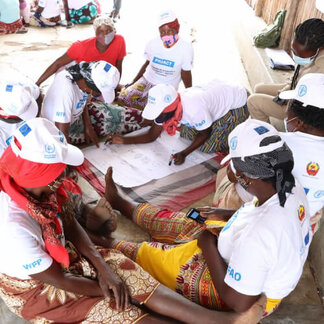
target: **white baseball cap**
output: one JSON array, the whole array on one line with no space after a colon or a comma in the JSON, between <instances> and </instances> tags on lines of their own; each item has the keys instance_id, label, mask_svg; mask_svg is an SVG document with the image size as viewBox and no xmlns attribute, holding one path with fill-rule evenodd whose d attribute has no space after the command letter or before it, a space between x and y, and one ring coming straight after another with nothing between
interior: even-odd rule
<instances>
[{"instance_id":1,"label":"white baseball cap","mask_svg":"<svg viewBox=\"0 0 324 324\"><path fill-rule=\"evenodd\" d=\"M166 84L158 84L150 89L148 93L148 101L142 113L142 117L149 120L153 120L159 116L166 107L173 103L176 99L178 95L177 91L175 89L172 85Z\"/></svg>"},{"instance_id":2,"label":"white baseball cap","mask_svg":"<svg viewBox=\"0 0 324 324\"><path fill-rule=\"evenodd\" d=\"M294 99L299 101L303 103L303 106L311 105L319 108L324 109L324 73L308 73L301 77L294 90L280 92L279 97L282 99Z\"/></svg>"},{"instance_id":3,"label":"white baseball cap","mask_svg":"<svg viewBox=\"0 0 324 324\"><path fill-rule=\"evenodd\" d=\"M164 12L160 13L158 21L158 27L174 21L178 18L177 17L173 11L169 10L165 11L162 11Z\"/></svg>"},{"instance_id":4,"label":"white baseball cap","mask_svg":"<svg viewBox=\"0 0 324 324\"><path fill-rule=\"evenodd\" d=\"M261 141L265 138L272 136L279 136L279 132L270 124L259 120L249 118L244 122L236 126L234 130L230 133L228 138L229 150L229 154L221 161L221 165L222 164L226 163L229 159L234 158L241 158L242 160L246 157L273 151L278 148L283 146L284 142L283 140L264 146L260 146Z\"/></svg>"},{"instance_id":5,"label":"white baseball cap","mask_svg":"<svg viewBox=\"0 0 324 324\"><path fill-rule=\"evenodd\" d=\"M21 118L23 120L28 120L37 116L38 112L38 106L35 99L22 83L10 82L0 82L0 106L7 114Z\"/></svg>"},{"instance_id":6,"label":"white baseball cap","mask_svg":"<svg viewBox=\"0 0 324 324\"><path fill-rule=\"evenodd\" d=\"M115 89L119 82L120 78L120 74L117 68L109 63L105 61L98 61L93 65L91 73L91 77L93 81L102 94L103 97L106 103L110 103L114 101L115 95Z\"/></svg>"},{"instance_id":7,"label":"white baseball cap","mask_svg":"<svg viewBox=\"0 0 324 324\"><path fill-rule=\"evenodd\" d=\"M68 144L62 132L50 121L44 118L34 118L27 121L14 131L11 146L14 153L24 159L29 161L48 164L61 163L77 166L82 164L84 160L84 155L80 149L70 144Z\"/></svg>"}]
</instances>

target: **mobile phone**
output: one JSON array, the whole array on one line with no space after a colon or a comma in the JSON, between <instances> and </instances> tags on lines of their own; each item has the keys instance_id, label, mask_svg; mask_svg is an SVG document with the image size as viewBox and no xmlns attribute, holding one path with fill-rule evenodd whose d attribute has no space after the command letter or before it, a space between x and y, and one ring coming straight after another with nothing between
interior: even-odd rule
<instances>
[{"instance_id":1,"label":"mobile phone","mask_svg":"<svg viewBox=\"0 0 324 324\"><path fill-rule=\"evenodd\" d=\"M187 217L196 221L201 224L203 224L205 221L207 219L201 216L200 215L200 211L194 208L191 208L187 213L186 215Z\"/></svg>"},{"instance_id":2,"label":"mobile phone","mask_svg":"<svg viewBox=\"0 0 324 324\"><path fill-rule=\"evenodd\" d=\"M279 105L282 106L286 104L287 104L288 100L282 99L278 97L280 96L277 96L273 98L273 102L274 102Z\"/></svg>"}]
</instances>

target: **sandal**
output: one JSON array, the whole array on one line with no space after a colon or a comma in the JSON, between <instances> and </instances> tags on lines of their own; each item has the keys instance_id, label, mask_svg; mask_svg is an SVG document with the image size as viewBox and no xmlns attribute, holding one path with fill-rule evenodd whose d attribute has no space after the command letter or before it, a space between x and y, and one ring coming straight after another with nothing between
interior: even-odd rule
<instances>
[{"instance_id":1,"label":"sandal","mask_svg":"<svg viewBox=\"0 0 324 324\"><path fill-rule=\"evenodd\" d=\"M28 32L28 29L24 26L23 26L18 30L17 29L16 34L24 34Z\"/></svg>"}]
</instances>

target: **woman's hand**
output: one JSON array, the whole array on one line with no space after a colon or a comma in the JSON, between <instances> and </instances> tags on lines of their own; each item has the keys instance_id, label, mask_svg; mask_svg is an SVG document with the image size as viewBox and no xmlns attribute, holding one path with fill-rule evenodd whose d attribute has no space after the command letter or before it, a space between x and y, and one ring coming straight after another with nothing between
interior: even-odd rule
<instances>
[{"instance_id":1,"label":"woman's hand","mask_svg":"<svg viewBox=\"0 0 324 324\"><path fill-rule=\"evenodd\" d=\"M176 165L180 165L184 163L185 162L186 154L183 152L179 152L174 154L173 153L174 164Z\"/></svg>"},{"instance_id":2,"label":"woman's hand","mask_svg":"<svg viewBox=\"0 0 324 324\"><path fill-rule=\"evenodd\" d=\"M119 276L111 269L107 264L104 271L99 271L98 278L99 285L101 288L105 297L111 297L112 292L116 302L116 306L118 310L125 310L129 305L129 294L126 286Z\"/></svg>"},{"instance_id":3,"label":"woman's hand","mask_svg":"<svg viewBox=\"0 0 324 324\"><path fill-rule=\"evenodd\" d=\"M91 124L87 125L85 123L85 140L87 144L91 143L91 142L97 146L95 147L99 147L99 142L98 137Z\"/></svg>"},{"instance_id":4,"label":"woman's hand","mask_svg":"<svg viewBox=\"0 0 324 324\"><path fill-rule=\"evenodd\" d=\"M217 237L210 232L206 230L198 237L197 245L203 250L206 250L207 248L212 246L212 244L217 245Z\"/></svg>"},{"instance_id":5,"label":"woman's hand","mask_svg":"<svg viewBox=\"0 0 324 324\"><path fill-rule=\"evenodd\" d=\"M196 208L200 211L200 215L208 220L223 221L227 222L232 215L237 211L233 209L228 209L218 208L207 206L203 206L205 207L198 207Z\"/></svg>"},{"instance_id":6,"label":"woman's hand","mask_svg":"<svg viewBox=\"0 0 324 324\"><path fill-rule=\"evenodd\" d=\"M124 144L124 137L121 135L113 134L109 134L106 139L105 141L105 145L106 143L113 144Z\"/></svg>"}]
</instances>

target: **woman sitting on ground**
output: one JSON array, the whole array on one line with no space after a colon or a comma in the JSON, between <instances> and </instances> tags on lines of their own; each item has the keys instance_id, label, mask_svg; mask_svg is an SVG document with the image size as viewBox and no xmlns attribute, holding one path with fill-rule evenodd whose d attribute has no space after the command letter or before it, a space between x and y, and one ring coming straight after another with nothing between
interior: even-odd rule
<instances>
[{"instance_id":1,"label":"woman sitting on ground","mask_svg":"<svg viewBox=\"0 0 324 324\"><path fill-rule=\"evenodd\" d=\"M153 86L160 83L172 85L177 90L181 79L187 89L192 86L192 76L191 72L193 61L193 49L191 44L178 37L180 26L177 18L172 11L162 12L159 18L159 29L160 37L151 40L147 45L144 53L146 61L132 82L123 88L117 100L118 104L123 106L132 107L143 110L147 102L148 92Z\"/></svg>"},{"instance_id":2,"label":"woman sitting on ground","mask_svg":"<svg viewBox=\"0 0 324 324\"><path fill-rule=\"evenodd\" d=\"M40 27L53 27L58 26L61 22L61 14L60 1L58 0L39 0L38 3L37 7L34 14L31 16L30 20L30 24L31 26Z\"/></svg>"},{"instance_id":3,"label":"woman sitting on ground","mask_svg":"<svg viewBox=\"0 0 324 324\"><path fill-rule=\"evenodd\" d=\"M196 323L200 321L204 323L237 323L252 324L257 323L261 316L263 298L246 314L222 313L211 311L194 304L160 284L140 267L117 251L95 247L80 225L76 222L71 197L80 193L78 185L70 179L65 178L64 173L67 164L80 165L84 159L82 152L77 148L67 144L63 134L47 119L37 118L28 121L15 132L13 141L0 159L0 207L0 256L3 261L0 265L0 278L1 297L13 313L31 322L54 323L149 323Z\"/></svg>"},{"instance_id":4,"label":"woman sitting on ground","mask_svg":"<svg viewBox=\"0 0 324 324\"><path fill-rule=\"evenodd\" d=\"M126 137L118 135L108 135L108 141L112 144L129 144L146 143L155 141L164 129L169 135L174 136L180 124L180 136L193 141L186 149L173 155L174 163L179 164L184 163L186 156L198 148L201 152L210 153L228 150L227 141L228 134L234 129L236 125L242 122L248 117L248 113L246 105L247 93L246 89L241 86L230 85L214 79L213 81L203 86L197 86L186 89L183 93L179 94L172 85L159 84L150 89L148 102L141 116L153 124L149 131L140 135Z\"/></svg>"},{"instance_id":5,"label":"woman sitting on ground","mask_svg":"<svg viewBox=\"0 0 324 324\"><path fill-rule=\"evenodd\" d=\"M63 0L63 1L66 17L67 22L71 22L74 24L78 24L89 23L97 17L98 13L97 5L95 1L83 0Z\"/></svg>"},{"instance_id":6,"label":"woman sitting on ground","mask_svg":"<svg viewBox=\"0 0 324 324\"><path fill-rule=\"evenodd\" d=\"M111 105L115 97L115 89L119 81L119 73L115 66L103 61L89 63L83 62L74 65L56 74L53 82L46 94L44 100L41 115L54 123L63 133L69 142L76 144L86 143L92 142L98 146L98 138L114 132L121 134L141 128L139 124L142 120L139 110L129 108L125 108ZM103 101L89 102L92 97L99 99L101 97Z\"/></svg>"},{"instance_id":7,"label":"woman sitting on ground","mask_svg":"<svg viewBox=\"0 0 324 324\"><path fill-rule=\"evenodd\" d=\"M29 30L27 28L23 26L23 23L21 18L20 17L20 5L19 0L1 0L0 5L0 35L3 34L21 33L25 33Z\"/></svg>"},{"instance_id":8,"label":"woman sitting on ground","mask_svg":"<svg viewBox=\"0 0 324 324\"><path fill-rule=\"evenodd\" d=\"M251 202L246 204L238 210L217 210L213 216L202 224L188 218L182 212L174 212L147 204L135 205L119 195L112 178L111 167L106 176L106 198L114 208L143 228L152 236L153 242L136 243L114 240L109 246L122 252L140 265L160 282L200 305L214 309L232 309L239 312L246 310L257 300L261 293L265 293L268 301L265 315L269 315L277 307L281 300L291 292L297 284L302 272L312 237L309 224L309 211L304 189L295 180L291 173L294 164L292 153L272 126L263 122L250 119L234 128L229 137L230 155L232 159L231 165L237 179L247 191L257 197ZM213 233L220 220L227 221L218 238ZM203 233L199 237L195 239L199 233Z\"/></svg>"},{"instance_id":9,"label":"woman sitting on ground","mask_svg":"<svg viewBox=\"0 0 324 324\"><path fill-rule=\"evenodd\" d=\"M103 15L96 18L93 23L96 36L82 41L78 41L72 44L67 51L67 52L53 62L44 72L35 83L39 86L52 75L58 71L61 68L73 61L77 63L84 62L100 61L100 60L108 62L117 68L121 77L122 73L122 65L123 59L126 55L125 39L121 35L116 34L116 30L112 21L108 15Z\"/></svg>"}]
</instances>

